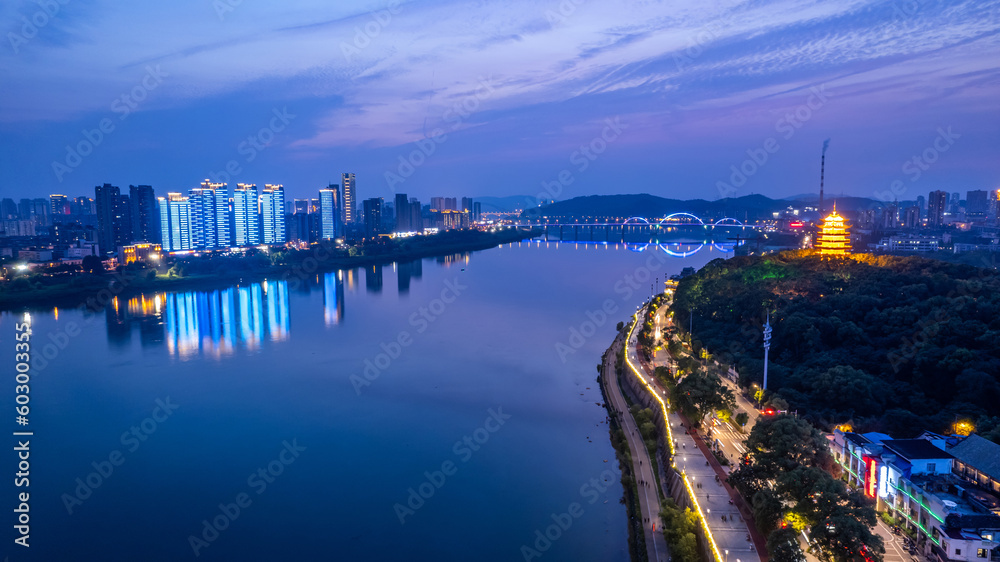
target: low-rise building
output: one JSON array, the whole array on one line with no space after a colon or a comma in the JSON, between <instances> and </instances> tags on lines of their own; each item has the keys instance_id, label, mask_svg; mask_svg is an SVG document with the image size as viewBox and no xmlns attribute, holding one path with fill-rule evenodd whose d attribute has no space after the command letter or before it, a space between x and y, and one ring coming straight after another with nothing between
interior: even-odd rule
<instances>
[{"instance_id":1,"label":"low-rise building","mask_svg":"<svg viewBox=\"0 0 1000 562\"><path fill-rule=\"evenodd\" d=\"M139 261L154 262L161 260L162 249L160 244L141 243L128 246L119 246L118 251L119 258L126 265Z\"/></svg>"},{"instance_id":2,"label":"low-rise building","mask_svg":"<svg viewBox=\"0 0 1000 562\"><path fill-rule=\"evenodd\" d=\"M886 251L913 252L930 252L939 250L941 245L941 239L937 237L919 236L892 236L882 239L876 247L877 250Z\"/></svg>"},{"instance_id":3,"label":"low-rise building","mask_svg":"<svg viewBox=\"0 0 1000 562\"><path fill-rule=\"evenodd\" d=\"M876 509L891 515L901 527L917 537L917 543L925 554L941 562L1000 560L1000 499L992 492L1000 456L989 457L998 453L979 439L952 447L967 460L959 461L947 448L948 438L928 432L916 439L893 439L888 435L876 433L859 434L837 430L831 437L831 451L836 461L844 470L844 479L876 501ZM971 476L971 480L963 478L963 474ZM982 486L982 481L989 485L989 489Z\"/></svg>"}]
</instances>

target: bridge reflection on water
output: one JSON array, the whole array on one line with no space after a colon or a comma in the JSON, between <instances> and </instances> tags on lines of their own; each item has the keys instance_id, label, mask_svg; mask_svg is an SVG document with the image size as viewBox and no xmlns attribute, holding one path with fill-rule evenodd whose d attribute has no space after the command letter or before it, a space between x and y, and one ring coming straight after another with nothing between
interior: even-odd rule
<instances>
[{"instance_id":1,"label":"bridge reflection on water","mask_svg":"<svg viewBox=\"0 0 1000 562\"><path fill-rule=\"evenodd\" d=\"M652 220L642 217L631 217L619 223L543 223L518 226L532 226L543 230L542 239L547 240L633 244L652 244L659 245L678 240L704 240L707 245L710 240L724 243L736 240L742 241L748 237L755 237L754 230L761 227L754 225L746 225L737 219L728 217L711 222L706 222L694 215L687 213L675 213L662 218Z\"/></svg>"}]
</instances>

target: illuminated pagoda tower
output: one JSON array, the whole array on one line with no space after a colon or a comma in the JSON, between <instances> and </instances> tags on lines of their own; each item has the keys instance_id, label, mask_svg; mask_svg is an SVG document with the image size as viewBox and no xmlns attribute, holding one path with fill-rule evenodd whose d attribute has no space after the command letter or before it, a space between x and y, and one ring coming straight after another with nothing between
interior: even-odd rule
<instances>
[{"instance_id":1,"label":"illuminated pagoda tower","mask_svg":"<svg viewBox=\"0 0 1000 562\"><path fill-rule=\"evenodd\" d=\"M818 248L820 255L836 255L841 256L849 254L851 249L850 245L849 230L849 226L845 224L845 219L836 212L836 205L834 204L833 212L825 218L817 238L817 241L814 247Z\"/></svg>"}]
</instances>

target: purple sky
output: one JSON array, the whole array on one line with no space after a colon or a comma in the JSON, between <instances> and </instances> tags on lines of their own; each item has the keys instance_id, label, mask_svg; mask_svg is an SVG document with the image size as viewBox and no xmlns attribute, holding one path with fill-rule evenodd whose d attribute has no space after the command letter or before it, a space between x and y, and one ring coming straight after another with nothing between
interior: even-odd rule
<instances>
[{"instance_id":1,"label":"purple sky","mask_svg":"<svg viewBox=\"0 0 1000 562\"><path fill-rule=\"evenodd\" d=\"M464 2L177 0L163 3L49 0L50 17L33 1L6 1L0 8L2 27L0 106L0 197L92 194L95 183L152 184L158 193L186 190L231 168L230 182L283 183L290 197L308 197L347 170L356 173L361 196L489 196L555 194L558 199L590 194L647 192L667 197L712 199L756 193L779 197L817 190L822 140L832 138L827 157L826 193L878 197L894 187L900 200L934 191L1000 188L1000 2L915 0L599 2L595 0ZM750 173L732 180L734 166Z\"/></svg>"}]
</instances>

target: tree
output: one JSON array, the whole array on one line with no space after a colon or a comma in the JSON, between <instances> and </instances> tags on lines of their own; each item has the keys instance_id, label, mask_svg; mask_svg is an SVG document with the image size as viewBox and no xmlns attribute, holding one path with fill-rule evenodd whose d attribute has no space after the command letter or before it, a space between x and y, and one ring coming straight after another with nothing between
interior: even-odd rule
<instances>
[{"instance_id":1,"label":"tree","mask_svg":"<svg viewBox=\"0 0 1000 562\"><path fill-rule=\"evenodd\" d=\"M673 559L679 562L700 562L701 558L697 542L698 517L689 509L681 510L672 498L668 498L661 505L661 518L663 522L663 533L671 552Z\"/></svg>"},{"instance_id":2,"label":"tree","mask_svg":"<svg viewBox=\"0 0 1000 562\"><path fill-rule=\"evenodd\" d=\"M798 543L798 534L796 530L790 526L776 529L767 537L767 547L770 562L804 562L806 559Z\"/></svg>"},{"instance_id":3,"label":"tree","mask_svg":"<svg viewBox=\"0 0 1000 562\"><path fill-rule=\"evenodd\" d=\"M752 506L754 518L758 530L765 534L775 528L783 513L783 505L778 495L769 489L765 488L755 493L752 498Z\"/></svg>"},{"instance_id":4,"label":"tree","mask_svg":"<svg viewBox=\"0 0 1000 562\"><path fill-rule=\"evenodd\" d=\"M835 513L819 522L810 529L811 540L836 562L863 562L870 560L881 562L885 550L882 538L871 531L871 527L876 524L874 510L870 510L872 515L871 520L859 519L855 510L848 508L840 508Z\"/></svg>"},{"instance_id":5,"label":"tree","mask_svg":"<svg viewBox=\"0 0 1000 562\"><path fill-rule=\"evenodd\" d=\"M616 330L619 332L621 332L624 326L624 322L619 321L616 326Z\"/></svg>"},{"instance_id":6,"label":"tree","mask_svg":"<svg viewBox=\"0 0 1000 562\"><path fill-rule=\"evenodd\" d=\"M81 264L84 271L88 273L99 275L105 273L104 264L98 256L90 255L84 257Z\"/></svg>"},{"instance_id":7,"label":"tree","mask_svg":"<svg viewBox=\"0 0 1000 562\"><path fill-rule=\"evenodd\" d=\"M707 413L717 410L733 410L736 404L734 394L717 377L711 376L699 369L683 377L674 390L674 399L681 411L695 423L700 425L701 421Z\"/></svg>"},{"instance_id":8,"label":"tree","mask_svg":"<svg viewBox=\"0 0 1000 562\"><path fill-rule=\"evenodd\" d=\"M752 459L766 479L776 479L782 472L794 470L797 466L812 466L829 469L832 463L827 442L823 435L807 421L786 415L773 417L761 417L751 431L746 442L747 447Z\"/></svg>"},{"instance_id":9,"label":"tree","mask_svg":"<svg viewBox=\"0 0 1000 562\"><path fill-rule=\"evenodd\" d=\"M747 412L741 411L734 416L734 421L742 427L745 427L749 420L749 416Z\"/></svg>"}]
</instances>

